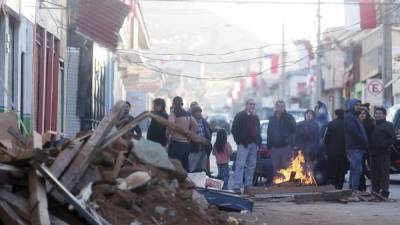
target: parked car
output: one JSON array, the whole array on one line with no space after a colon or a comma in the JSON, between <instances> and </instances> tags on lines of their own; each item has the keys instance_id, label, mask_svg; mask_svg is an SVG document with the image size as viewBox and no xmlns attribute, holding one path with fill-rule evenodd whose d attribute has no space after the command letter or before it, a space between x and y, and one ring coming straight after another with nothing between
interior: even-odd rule
<instances>
[{"instance_id":1,"label":"parked car","mask_svg":"<svg viewBox=\"0 0 400 225\"><path fill-rule=\"evenodd\" d=\"M267 133L269 121L267 120L263 120L261 121L260 122L262 143L257 153L257 161L255 173L254 178L254 185L262 185L269 186L272 184L273 180L273 175L274 177L272 163L271 154L270 150L267 149L267 141L268 133Z\"/></svg>"},{"instance_id":2,"label":"parked car","mask_svg":"<svg viewBox=\"0 0 400 225\"><path fill-rule=\"evenodd\" d=\"M296 121L296 123L301 121L304 120L304 114L306 110L307 109L288 109L287 112L293 116Z\"/></svg>"},{"instance_id":3,"label":"parked car","mask_svg":"<svg viewBox=\"0 0 400 225\"><path fill-rule=\"evenodd\" d=\"M396 141L395 145L392 149L391 154L391 165L390 172L393 174L400 174L400 104L396 105L395 105L388 110L388 113L387 120L393 123L395 129L396 135Z\"/></svg>"},{"instance_id":4,"label":"parked car","mask_svg":"<svg viewBox=\"0 0 400 225\"><path fill-rule=\"evenodd\" d=\"M219 129L225 129L229 135L231 126L227 115L223 114L216 114L214 115L210 115L208 118L210 126L213 132L215 132Z\"/></svg>"}]
</instances>

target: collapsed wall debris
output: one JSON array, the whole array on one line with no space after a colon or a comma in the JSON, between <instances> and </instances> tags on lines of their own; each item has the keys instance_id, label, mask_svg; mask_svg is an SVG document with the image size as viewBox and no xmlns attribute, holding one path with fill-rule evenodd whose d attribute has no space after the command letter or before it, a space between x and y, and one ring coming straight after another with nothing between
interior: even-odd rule
<instances>
[{"instance_id":1,"label":"collapsed wall debris","mask_svg":"<svg viewBox=\"0 0 400 225\"><path fill-rule=\"evenodd\" d=\"M42 136L35 133L28 138L20 134L16 126L2 127L0 143L0 223L22 225L28 224L37 225L59 225L72 224L109 225L170 224L178 225L189 224L195 225L206 224L230 224L227 214L215 207L208 204L205 198L195 190L195 186L187 177L186 173L178 161L169 158L163 146L142 139L138 141L123 136L144 118L151 117L170 129L181 133L197 143L206 143L207 141L193 133L189 132L150 112L145 112L119 130L115 129L115 125L127 105L122 101L115 104L110 112L92 132L80 133L72 140L54 140L54 133L48 133Z\"/></svg>"}]
</instances>

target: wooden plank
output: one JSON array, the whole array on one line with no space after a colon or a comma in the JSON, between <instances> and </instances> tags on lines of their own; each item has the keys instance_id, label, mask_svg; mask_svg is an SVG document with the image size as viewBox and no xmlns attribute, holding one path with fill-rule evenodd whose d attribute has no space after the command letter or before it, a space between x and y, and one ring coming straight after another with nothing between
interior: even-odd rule
<instances>
[{"instance_id":1,"label":"wooden plank","mask_svg":"<svg viewBox=\"0 0 400 225\"><path fill-rule=\"evenodd\" d=\"M18 215L11 207L7 202L0 200L0 219L4 224L9 225L26 225L28 224L21 219Z\"/></svg>"},{"instance_id":2,"label":"wooden plank","mask_svg":"<svg viewBox=\"0 0 400 225\"><path fill-rule=\"evenodd\" d=\"M101 217L98 215L95 216L90 213L87 211L85 206L81 205L74 195L73 195L62 185L58 179L54 177L47 167L44 166L33 160L32 164L45 178L48 182L50 182L61 195L65 198L68 203L72 205L75 209L89 224L94 225L103 225L96 219Z\"/></svg>"},{"instance_id":3,"label":"wooden plank","mask_svg":"<svg viewBox=\"0 0 400 225\"><path fill-rule=\"evenodd\" d=\"M117 178L122 167L123 163L124 162L126 157L123 155L127 152L121 151L118 154L118 156L116 160L116 162L113 169L113 178Z\"/></svg>"},{"instance_id":4,"label":"wooden plank","mask_svg":"<svg viewBox=\"0 0 400 225\"><path fill-rule=\"evenodd\" d=\"M50 225L50 218L48 210L47 193L46 194L44 183L42 179L38 177L37 173L36 175L36 170L31 170L29 174L29 195L30 195L29 199L31 210L31 224L34 225Z\"/></svg>"},{"instance_id":5,"label":"wooden plank","mask_svg":"<svg viewBox=\"0 0 400 225\"><path fill-rule=\"evenodd\" d=\"M0 190L0 200L7 202L16 212L16 213L24 219L28 221L29 221L31 216L29 208L29 204L27 200L8 191L2 188Z\"/></svg>"},{"instance_id":6,"label":"wooden plank","mask_svg":"<svg viewBox=\"0 0 400 225\"><path fill-rule=\"evenodd\" d=\"M94 160L96 156L102 149L98 147L104 140L114 126L118 119L122 116L127 105L124 101L120 101L114 105L110 113L103 118L99 125L95 130L90 138L82 148L69 167L62 176L61 181L65 186L68 190L72 190L73 187L77 184L79 180L86 170L90 163Z\"/></svg>"},{"instance_id":7,"label":"wooden plank","mask_svg":"<svg viewBox=\"0 0 400 225\"><path fill-rule=\"evenodd\" d=\"M61 152L57 157L52 165L51 164L50 170L55 177L58 179L71 163L81 148L82 147L82 143L77 143L72 147L74 148L68 148ZM52 189L51 185L48 185L46 189L49 193Z\"/></svg>"},{"instance_id":8,"label":"wooden plank","mask_svg":"<svg viewBox=\"0 0 400 225\"><path fill-rule=\"evenodd\" d=\"M107 140L103 143L101 149L110 145L128 132L135 127L141 123L144 119L148 118L151 114L151 112L146 111L137 116L134 120L130 122L120 129L115 132L107 138Z\"/></svg>"}]
</instances>

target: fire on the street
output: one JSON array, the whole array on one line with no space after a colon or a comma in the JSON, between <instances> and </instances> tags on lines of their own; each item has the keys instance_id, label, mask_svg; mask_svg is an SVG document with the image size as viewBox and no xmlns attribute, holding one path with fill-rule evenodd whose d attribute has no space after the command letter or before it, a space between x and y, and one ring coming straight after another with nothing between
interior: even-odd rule
<instances>
[{"instance_id":1,"label":"fire on the street","mask_svg":"<svg viewBox=\"0 0 400 225\"><path fill-rule=\"evenodd\" d=\"M288 168L279 170L278 175L274 178L274 182L275 184L279 184L287 182L291 182L291 181L309 185L311 184L315 184L315 180L312 174L312 172L306 172L305 167L305 159L303 153L299 151L296 157L292 159L291 164Z\"/></svg>"}]
</instances>

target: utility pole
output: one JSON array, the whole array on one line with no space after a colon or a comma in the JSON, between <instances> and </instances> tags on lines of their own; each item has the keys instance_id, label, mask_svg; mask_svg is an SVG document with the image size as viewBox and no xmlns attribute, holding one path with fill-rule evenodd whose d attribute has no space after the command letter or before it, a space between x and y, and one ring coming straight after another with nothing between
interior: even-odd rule
<instances>
[{"instance_id":1,"label":"utility pole","mask_svg":"<svg viewBox=\"0 0 400 225\"><path fill-rule=\"evenodd\" d=\"M383 4L382 5L382 17L383 15L382 21L383 43L383 70L382 79L384 86L384 103L383 101L384 106L391 106L393 103L393 96L392 85L386 86L392 79L392 32L391 17L392 13L386 13L393 9L390 8L398 6L393 6L389 3L393 3L393 0L382 0Z\"/></svg>"},{"instance_id":2,"label":"utility pole","mask_svg":"<svg viewBox=\"0 0 400 225\"><path fill-rule=\"evenodd\" d=\"M281 73L279 93L279 97L282 101L285 97L286 83L286 62L285 43L285 24L282 24L282 37L281 62Z\"/></svg>"},{"instance_id":3,"label":"utility pole","mask_svg":"<svg viewBox=\"0 0 400 225\"><path fill-rule=\"evenodd\" d=\"M321 61L321 0L318 0L317 11L317 41L316 68L315 74L316 78L316 84L314 92L312 93L311 104L312 102L312 107L316 105L318 100L320 100L322 96L322 82Z\"/></svg>"}]
</instances>

